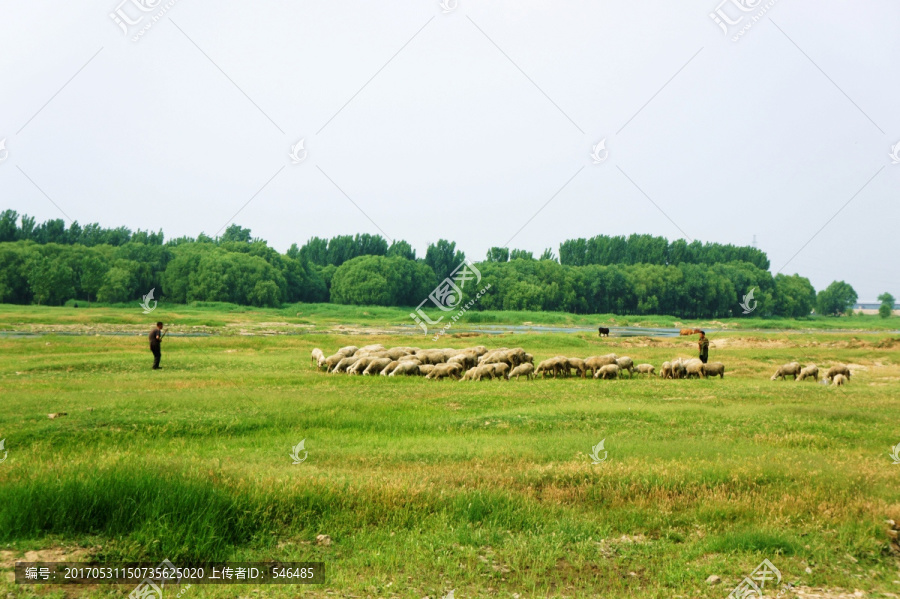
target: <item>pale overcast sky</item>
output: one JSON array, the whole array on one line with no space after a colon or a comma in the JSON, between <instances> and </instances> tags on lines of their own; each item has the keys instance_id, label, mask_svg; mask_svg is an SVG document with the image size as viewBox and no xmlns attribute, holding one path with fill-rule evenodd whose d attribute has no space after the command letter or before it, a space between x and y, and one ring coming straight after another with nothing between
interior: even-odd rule
<instances>
[{"instance_id":1,"label":"pale overcast sky","mask_svg":"<svg viewBox=\"0 0 900 599\"><path fill-rule=\"evenodd\" d=\"M83 0L72 3L0 0L0 135L9 154L0 150L0 206L35 216L158 230L169 236L216 234L243 207L235 220L282 251L311 237L368 232L408 240L422 256L429 241L454 239L470 258L482 259L488 247L506 244L538 253L569 238L639 233L741 244L757 239L777 270L808 276L819 290L835 279L845 279L868 301L887 289L900 297L900 267L897 259L899 167L889 156L900 139L900 3L890 0L868 2L776 0L691 0L687 2L584 0L458 0L330 1ZM288 153L303 138L305 159L295 165ZM595 165L590 151L602 139L607 151ZM728 35L709 15L729 20Z\"/></svg>"}]
</instances>

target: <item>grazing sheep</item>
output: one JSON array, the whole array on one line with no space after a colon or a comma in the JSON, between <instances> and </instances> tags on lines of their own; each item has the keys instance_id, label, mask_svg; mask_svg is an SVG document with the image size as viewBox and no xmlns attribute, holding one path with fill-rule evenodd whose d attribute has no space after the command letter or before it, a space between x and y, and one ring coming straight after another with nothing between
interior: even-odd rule
<instances>
[{"instance_id":1,"label":"grazing sheep","mask_svg":"<svg viewBox=\"0 0 900 599\"><path fill-rule=\"evenodd\" d=\"M703 368L704 364L698 359L693 359L684 364L686 378L703 378Z\"/></svg>"},{"instance_id":2,"label":"grazing sheep","mask_svg":"<svg viewBox=\"0 0 900 599\"><path fill-rule=\"evenodd\" d=\"M461 365L463 369L468 369L476 366L477 358L476 354L467 352L463 352L456 355L449 359L447 363L456 363Z\"/></svg>"},{"instance_id":3,"label":"grazing sheep","mask_svg":"<svg viewBox=\"0 0 900 599\"><path fill-rule=\"evenodd\" d=\"M579 358L567 358L568 369L575 369L579 376L584 379L586 371L585 361Z\"/></svg>"},{"instance_id":4,"label":"grazing sheep","mask_svg":"<svg viewBox=\"0 0 900 599\"><path fill-rule=\"evenodd\" d=\"M661 375L663 378L672 379L681 379L687 376L686 365L688 361L681 358L678 358L672 361L664 363Z\"/></svg>"},{"instance_id":5,"label":"grazing sheep","mask_svg":"<svg viewBox=\"0 0 900 599\"><path fill-rule=\"evenodd\" d=\"M509 379L512 379L514 377L518 380L520 376L525 376L529 380L533 380L534 367L532 363L527 362L518 366L509 373Z\"/></svg>"},{"instance_id":6,"label":"grazing sheep","mask_svg":"<svg viewBox=\"0 0 900 599\"><path fill-rule=\"evenodd\" d=\"M485 365L491 367L494 377L508 380L508 373L510 370L510 366L505 363L494 363L496 364Z\"/></svg>"},{"instance_id":7,"label":"grazing sheep","mask_svg":"<svg viewBox=\"0 0 900 599\"><path fill-rule=\"evenodd\" d=\"M814 364L810 364L801 370L798 377L795 381L802 381L808 378L813 378L817 383L819 379L819 371L818 367Z\"/></svg>"},{"instance_id":8,"label":"grazing sheep","mask_svg":"<svg viewBox=\"0 0 900 599\"><path fill-rule=\"evenodd\" d=\"M387 376L391 377L401 375L416 375L419 371L419 364L413 361L399 362L397 367Z\"/></svg>"},{"instance_id":9,"label":"grazing sheep","mask_svg":"<svg viewBox=\"0 0 900 599\"><path fill-rule=\"evenodd\" d=\"M393 360L380 372L380 376L386 376L390 374L400 363L399 361Z\"/></svg>"},{"instance_id":10,"label":"grazing sheep","mask_svg":"<svg viewBox=\"0 0 900 599\"><path fill-rule=\"evenodd\" d=\"M478 358L489 352L485 346L475 346L473 347L466 348L462 351L470 352L474 352Z\"/></svg>"},{"instance_id":11,"label":"grazing sheep","mask_svg":"<svg viewBox=\"0 0 900 599\"><path fill-rule=\"evenodd\" d=\"M386 357L392 360L397 360L401 357L414 353L408 348L398 347L396 348L392 348L384 352Z\"/></svg>"},{"instance_id":12,"label":"grazing sheep","mask_svg":"<svg viewBox=\"0 0 900 599\"><path fill-rule=\"evenodd\" d=\"M387 350L383 345L379 344L374 344L372 345L368 345L361 348L357 351L362 352L368 353L383 352Z\"/></svg>"},{"instance_id":13,"label":"grazing sheep","mask_svg":"<svg viewBox=\"0 0 900 599\"><path fill-rule=\"evenodd\" d=\"M490 365L483 365L475 368L474 373L473 380L479 381L485 378L491 381L494 377L494 368Z\"/></svg>"},{"instance_id":14,"label":"grazing sheep","mask_svg":"<svg viewBox=\"0 0 900 599\"><path fill-rule=\"evenodd\" d=\"M426 379L442 379L448 377L455 379L459 379L459 374L462 369L461 365L457 363L447 363L433 366L431 372L427 373Z\"/></svg>"},{"instance_id":15,"label":"grazing sheep","mask_svg":"<svg viewBox=\"0 0 900 599\"><path fill-rule=\"evenodd\" d=\"M495 354L502 351L505 351L509 348L497 348L499 349L490 350L483 353L479 356L478 363L479 364L483 363L486 359L490 358Z\"/></svg>"},{"instance_id":16,"label":"grazing sheep","mask_svg":"<svg viewBox=\"0 0 900 599\"><path fill-rule=\"evenodd\" d=\"M614 364L617 358L616 354L608 354L603 356L594 356L590 357L585 360L585 366L587 370L590 370L592 375L595 375L597 370L601 367L607 365Z\"/></svg>"},{"instance_id":17,"label":"grazing sheep","mask_svg":"<svg viewBox=\"0 0 900 599\"><path fill-rule=\"evenodd\" d=\"M674 372L673 367L671 362L667 361L662 364L661 368L660 377L666 379L670 379L674 378Z\"/></svg>"},{"instance_id":18,"label":"grazing sheep","mask_svg":"<svg viewBox=\"0 0 900 599\"><path fill-rule=\"evenodd\" d=\"M632 377L634 372L634 367L633 360L629 357L620 357L622 358L617 358L616 363L619 367L621 371L628 371L630 377Z\"/></svg>"},{"instance_id":19,"label":"grazing sheep","mask_svg":"<svg viewBox=\"0 0 900 599\"><path fill-rule=\"evenodd\" d=\"M791 376L795 380L802 369L800 364L797 362L792 362L779 367L770 380L774 381L780 378L785 381L787 376Z\"/></svg>"},{"instance_id":20,"label":"grazing sheep","mask_svg":"<svg viewBox=\"0 0 900 599\"><path fill-rule=\"evenodd\" d=\"M826 374L825 379L829 380L833 380L834 377L839 374L844 376L848 381L851 376L851 372L847 366L841 364L830 367Z\"/></svg>"},{"instance_id":21,"label":"grazing sheep","mask_svg":"<svg viewBox=\"0 0 900 599\"><path fill-rule=\"evenodd\" d=\"M534 357L531 353L526 353L525 356L525 362L529 363L533 365L534 365Z\"/></svg>"},{"instance_id":22,"label":"grazing sheep","mask_svg":"<svg viewBox=\"0 0 900 599\"><path fill-rule=\"evenodd\" d=\"M465 380L480 380L485 377L489 379L493 379L493 368L486 366L478 366L467 371L460 379L460 381Z\"/></svg>"},{"instance_id":23,"label":"grazing sheep","mask_svg":"<svg viewBox=\"0 0 900 599\"><path fill-rule=\"evenodd\" d=\"M638 374L646 374L651 376L655 374L655 368L653 365L644 363L646 364L640 364L635 367L635 371L636 370Z\"/></svg>"},{"instance_id":24,"label":"grazing sheep","mask_svg":"<svg viewBox=\"0 0 900 599\"><path fill-rule=\"evenodd\" d=\"M508 356L512 359L513 364L509 365L513 368L525 362L527 355L523 348L514 348L508 351Z\"/></svg>"},{"instance_id":25,"label":"grazing sheep","mask_svg":"<svg viewBox=\"0 0 900 599\"><path fill-rule=\"evenodd\" d=\"M555 359L551 358L550 359L544 360L539 363L535 370L535 374L541 374L545 378L548 373L551 374L555 373L554 367Z\"/></svg>"},{"instance_id":26,"label":"grazing sheep","mask_svg":"<svg viewBox=\"0 0 900 599\"><path fill-rule=\"evenodd\" d=\"M720 376L720 378L724 378L725 369L725 365L720 362L710 362L712 363L703 364L701 370L703 378L707 378L716 376Z\"/></svg>"},{"instance_id":27,"label":"grazing sheep","mask_svg":"<svg viewBox=\"0 0 900 599\"><path fill-rule=\"evenodd\" d=\"M350 357L354 355L359 349L355 346L347 346L337 350L336 354L341 354L345 357Z\"/></svg>"},{"instance_id":28,"label":"grazing sheep","mask_svg":"<svg viewBox=\"0 0 900 599\"><path fill-rule=\"evenodd\" d=\"M311 353L311 358L312 362L319 366L321 365L321 362L325 360L324 354L320 348L314 348Z\"/></svg>"},{"instance_id":29,"label":"grazing sheep","mask_svg":"<svg viewBox=\"0 0 900 599\"><path fill-rule=\"evenodd\" d=\"M384 358L377 358L373 359L365 369L362 374L365 376L378 374L382 372L386 367L392 363L392 359L386 357Z\"/></svg>"},{"instance_id":30,"label":"grazing sheep","mask_svg":"<svg viewBox=\"0 0 900 599\"><path fill-rule=\"evenodd\" d=\"M839 373L834 375L832 385L835 386L843 386L850 378L842 374Z\"/></svg>"},{"instance_id":31,"label":"grazing sheep","mask_svg":"<svg viewBox=\"0 0 900 599\"><path fill-rule=\"evenodd\" d=\"M610 333L610 329L605 327L598 327L599 337L603 337L604 335L608 337Z\"/></svg>"},{"instance_id":32,"label":"grazing sheep","mask_svg":"<svg viewBox=\"0 0 900 599\"><path fill-rule=\"evenodd\" d=\"M424 364L431 364L433 365L447 362L447 357L442 350L421 350L414 355Z\"/></svg>"},{"instance_id":33,"label":"grazing sheep","mask_svg":"<svg viewBox=\"0 0 900 599\"><path fill-rule=\"evenodd\" d=\"M332 371L335 366L342 360L346 357L342 354L337 353L324 359L325 361L326 371L328 372Z\"/></svg>"},{"instance_id":34,"label":"grazing sheep","mask_svg":"<svg viewBox=\"0 0 900 599\"><path fill-rule=\"evenodd\" d=\"M518 350L502 350L484 355L479 364L490 364L505 363L512 369L524 360L524 351Z\"/></svg>"},{"instance_id":35,"label":"grazing sheep","mask_svg":"<svg viewBox=\"0 0 900 599\"><path fill-rule=\"evenodd\" d=\"M418 375L421 376L426 376L430 374L436 367L436 365L428 364L419 364Z\"/></svg>"},{"instance_id":36,"label":"grazing sheep","mask_svg":"<svg viewBox=\"0 0 900 599\"><path fill-rule=\"evenodd\" d=\"M617 364L609 364L601 367L594 373L593 378L598 379L613 379L618 378L619 372L619 368Z\"/></svg>"},{"instance_id":37,"label":"grazing sheep","mask_svg":"<svg viewBox=\"0 0 900 599\"><path fill-rule=\"evenodd\" d=\"M331 373L333 374L345 372L348 368L354 364L359 358L350 356L352 357L346 357L341 360L337 364L332 370Z\"/></svg>"},{"instance_id":38,"label":"grazing sheep","mask_svg":"<svg viewBox=\"0 0 900 599\"><path fill-rule=\"evenodd\" d=\"M373 360L378 358L374 358L366 356L358 358L351 366L347 368L347 373L351 375L360 374L364 371Z\"/></svg>"}]
</instances>

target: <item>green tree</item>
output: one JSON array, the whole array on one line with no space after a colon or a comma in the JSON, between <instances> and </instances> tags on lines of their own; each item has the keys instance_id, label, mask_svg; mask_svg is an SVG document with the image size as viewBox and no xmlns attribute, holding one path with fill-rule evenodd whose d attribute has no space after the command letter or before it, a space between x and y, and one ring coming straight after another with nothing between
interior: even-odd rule
<instances>
[{"instance_id":1,"label":"green tree","mask_svg":"<svg viewBox=\"0 0 900 599\"><path fill-rule=\"evenodd\" d=\"M778 273L774 279L774 292L773 296L774 306L774 313L779 316L796 318L808 316L816 306L816 291L808 279L797 275L789 276Z\"/></svg>"},{"instance_id":2,"label":"green tree","mask_svg":"<svg viewBox=\"0 0 900 599\"><path fill-rule=\"evenodd\" d=\"M887 318L892 315L895 302L895 298L890 293L886 292L880 295L876 298L881 302L879 309L879 315L883 318Z\"/></svg>"},{"instance_id":3,"label":"green tree","mask_svg":"<svg viewBox=\"0 0 900 599\"><path fill-rule=\"evenodd\" d=\"M389 257L399 257L411 260L416 260L416 253L409 243L403 240L395 240L389 248L386 254Z\"/></svg>"},{"instance_id":4,"label":"green tree","mask_svg":"<svg viewBox=\"0 0 900 599\"><path fill-rule=\"evenodd\" d=\"M463 252L456 250L456 243L441 239L437 243L429 245L426 251L425 262L433 271L437 277L438 281L441 281L449 276L450 273L465 260L465 255Z\"/></svg>"},{"instance_id":5,"label":"green tree","mask_svg":"<svg viewBox=\"0 0 900 599\"><path fill-rule=\"evenodd\" d=\"M259 307L277 307L279 304L279 287L274 281L266 280L257 280L254 285L253 289L248 294L248 299L251 305Z\"/></svg>"},{"instance_id":6,"label":"green tree","mask_svg":"<svg viewBox=\"0 0 900 599\"><path fill-rule=\"evenodd\" d=\"M557 258L551 248L546 248L538 260L545 261L543 260L557 261Z\"/></svg>"},{"instance_id":7,"label":"green tree","mask_svg":"<svg viewBox=\"0 0 900 599\"><path fill-rule=\"evenodd\" d=\"M510 252L508 248L492 247L487 251L486 262L508 262L510 258Z\"/></svg>"},{"instance_id":8,"label":"green tree","mask_svg":"<svg viewBox=\"0 0 900 599\"><path fill-rule=\"evenodd\" d=\"M220 242L245 242L249 243L251 240L251 230L248 228L243 228L236 224L233 224L228 227L220 238Z\"/></svg>"},{"instance_id":9,"label":"green tree","mask_svg":"<svg viewBox=\"0 0 900 599\"><path fill-rule=\"evenodd\" d=\"M817 297L816 308L817 312L822 315L837 315L844 314L851 310L858 298L857 294L851 286L843 281L834 281L825 289L819 292Z\"/></svg>"},{"instance_id":10,"label":"green tree","mask_svg":"<svg viewBox=\"0 0 900 599\"><path fill-rule=\"evenodd\" d=\"M519 259L526 260L534 260L532 252L524 250L518 249L513 249L510 253L510 260L515 260Z\"/></svg>"}]
</instances>

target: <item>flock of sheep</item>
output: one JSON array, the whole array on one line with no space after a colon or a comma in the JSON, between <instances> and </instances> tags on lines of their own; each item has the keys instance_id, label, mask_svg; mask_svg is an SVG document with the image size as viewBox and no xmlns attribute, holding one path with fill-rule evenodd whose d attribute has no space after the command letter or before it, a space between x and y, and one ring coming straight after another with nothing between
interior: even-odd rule
<instances>
[{"instance_id":1,"label":"flock of sheep","mask_svg":"<svg viewBox=\"0 0 900 599\"><path fill-rule=\"evenodd\" d=\"M422 349L414 347L401 347L387 348L378 344L363 347L347 346L328 357L317 347L312 352L312 361L319 368L331 373L392 376L419 375L431 379L481 380L499 378L507 380L520 378L533 379L535 375L558 377L567 377L573 374L585 379L588 375L596 379L614 379L627 373L632 378L634 374L655 375L655 367L650 364L637 364L629 357L610 354L583 359L558 356L541 361L535 367L533 355L520 348L503 348L488 350L484 345L461 349ZM698 359L679 359L663 364L660 377L672 379L717 376L724 378L725 366L719 362L704 364Z\"/></svg>"},{"instance_id":2,"label":"flock of sheep","mask_svg":"<svg viewBox=\"0 0 900 599\"><path fill-rule=\"evenodd\" d=\"M771 378L774 381L778 379L785 380L787 376L792 376L795 381L802 381L808 379L819 381L819 368L814 364L810 364L803 368L798 362L791 362L778 368ZM850 380L851 373L848 367L842 364L838 364L830 367L825 373L824 380L829 381L835 386L842 386Z\"/></svg>"},{"instance_id":3,"label":"flock of sheep","mask_svg":"<svg viewBox=\"0 0 900 599\"><path fill-rule=\"evenodd\" d=\"M392 376L424 376L429 379L479 380L500 378L507 380L520 378L533 379L535 375L558 377L567 377L573 374L585 378L589 375L596 379L615 379L627 373L632 378L636 373L655 377L655 367L650 364L634 364L633 358L611 354L589 357L585 359L557 356L541 361L535 367L533 355L520 348L502 348L491 350L482 345L461 349L422 349L415 347L400 347L388 348L377 344L363 347L346 346L327 358L319 347L312 350L312 362L319 368L331 373ZM724 378L725 366L722 362L703 363L698 359L677 358L663 363L659 376L665 379L680 379L718 377ZM796 361L778 368L770 380L785 379L791 375L796 382L811 379L819 382L819 368L814 364L803 367ZM824 380L841 387L850 379L851 373L847 366L841 364L832 366L825 372Z\"/></svg>"}]
</instances>

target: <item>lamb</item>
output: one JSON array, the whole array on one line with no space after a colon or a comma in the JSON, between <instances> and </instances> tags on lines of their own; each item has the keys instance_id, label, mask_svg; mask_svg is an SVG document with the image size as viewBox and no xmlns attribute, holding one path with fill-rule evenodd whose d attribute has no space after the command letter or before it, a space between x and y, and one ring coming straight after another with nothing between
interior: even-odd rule
<instances>
[{"instance_id":1,"label":"lamb","mask_svg":"<svg viewBox=\"0 0 900 599\"><path fill-rule=\"evenodd\" d=\"M770 380L774 381L780 378L786 381L786 376L790 375L795 381L802 368L798 362L792 362L779 367Z\"/></svg>"},{"instance_id":2,"label":"lamb","mask_svg":"<svg viewBox=\"0 0 900 599\"><path fill-rule=\"evenodd\" d=\"M832 385L835 386L842 386L850 379L846 375L838 373L834 375Z\"/></svg>"},{"instance_id":3,"label":"lamb","mask_svg":"<svg viewBox=\"0 0 900 599\"><path fill-rule=\"evenodd\" d=\"M629 357L620 357L622 358L617 358L616 363L619 367L621 371L629 371L629 377L632 377L634 372L634 367L633 360Z\"/></svg>"},{"instance_id":4,"label":"lamb","mask_svg":"<svg viewBox=\"0 0 900 599\"><path fill-rule=\"evenodd\" d=\"M529 380L533 380L534 367L532 363L527 362L518 366L509 373L509 379L512 379L514 377L518 380L520 376L525 376Z\"/></svg>"},{"instance_id":5,"label":"lamb","mask_svg":"<svg viewBox=\"0 0 900 599\"><path fill-rule=\"evenodd\" d=\"M819 371L818 367L814 364L810 364L801 370L798 377L795 381L802 381L808 378L813 378L817 383L819 379Z\"/></svg>"},{"instance_id":6,"label":"lamb","mask_svg":"<svg viewBox=\"0 0 900 599\"><path fill-rule=\"evenodd\" d=\"M416 375L419 371L419 363L412 361L406 361L402 362L399 362L397 366L388 376L392 377L400 375Z\"/></svg>"},{"instance_id":7,"label":"lamb","mask_svg":"<svg viewBox=\"0 0 900 599\"><path fill-rule=\"evenodd\" d=\"M847 366L841 364L830 367L826 374L824 378L828 380L833 380L834 377L839 374L844 376L848 381L851 376L851 372Z\"/></svg>"},{"instance_id":8,"label":"lamb","mask_svg":"<svg viewBox=\"0 0 900 599\"><path fill-rule=\"evenodd\" d=\"M320 348L314 348L311 353L311 358L312 362L316 364L317 366L321 366L321 364L325 359L324 354Z\"/></svg>"},{"instance_id":9,"label":"lamb","mask_svg":"<svg viewBox=\"0 0 900 599\"><path fill-rule=\"evenodd\" d=\"M614 379L618 377L619 373L619 368L617 364L608 364L601 367L594 373L593 378L598 379Z\"/></svg>"},{"instance_id":10,"label":"lamb","mask_svg":"<svg viewBox=\"0 0 900 599\"><path fill-rule=\"evenodd\" d=\"M720 376L720 378L724 378L725 368L724 364L720 362L713 362L711 363L703 364L701 370L703 378L707 378L716 376Z\"/></svg>"},{"instance_id":11,"label":"lamb","mask_svg":"<svg viewBox=\"0 0 900 599\"><path fill-rule=\"evenodd\" d=\"M646 374L651 376L655 374L655 368L653 365L644 363L646 364L640 364L635 366L635 370L640 374Z\"/></svg>"},{"instance_id":12,"label":"lamb","mask_svg":"<svg viewBox=\"0 0 900 599\"><path fill-rule=\"evenodd\" d=\"M377 374L382 372L386 367L392 363L392 359L386 357L384 358L379 358L373 359L365 369L362 374L365 376Z\"/></svg>"}]
</instances>

